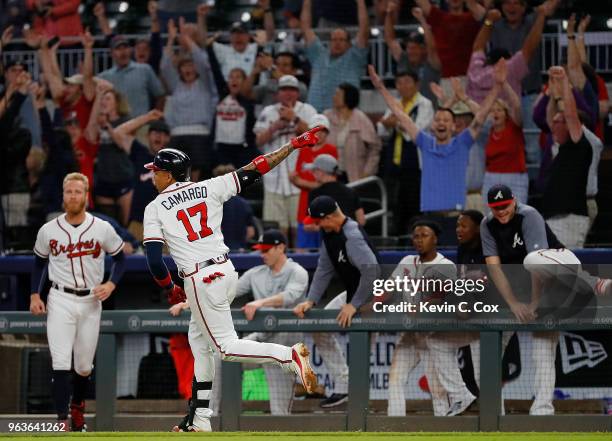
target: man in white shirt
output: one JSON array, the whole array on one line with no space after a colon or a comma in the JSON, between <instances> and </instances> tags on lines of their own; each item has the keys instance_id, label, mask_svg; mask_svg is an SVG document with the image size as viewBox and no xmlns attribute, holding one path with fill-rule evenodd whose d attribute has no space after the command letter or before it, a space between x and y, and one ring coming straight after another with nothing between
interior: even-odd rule
<instances>
[{"instance_id":1,"label":"man in white shirt","mask_svg":"<svg viewBox=\"0 0 612 441\"><path fill-rule=\"evenodd\" d=\"M253 68L256 59L258 44L250 42L250 35L243 23L235 22L230 29L230 45L222 44L217 42L213 42L213 49L216 57L220 64L223 77L227 80L231 70L237 67L243 69L249 76Z\"/></svg>"},{"instance_id":2,"label":"man in white shirt","mask_svg":"<svg viewBox=\"0 0 612 441\"><path fill-rule=\"evenodd\" d=\"M311 105L298 101L299 93L299 83L296 77L288 74L279 79L277 99L278 103L264 107L254 127L257 147L265 153L273 151L278 144L286 142L307 130L311 119L318 113ZM282 164L264 176L264 195L263 220L278 222L280 230L288 237L290 233L294 244L297 227L297 213L300 189L290 183L289 174L295 170L298 154L291 154Z\"/></svg>"}]
</instances>

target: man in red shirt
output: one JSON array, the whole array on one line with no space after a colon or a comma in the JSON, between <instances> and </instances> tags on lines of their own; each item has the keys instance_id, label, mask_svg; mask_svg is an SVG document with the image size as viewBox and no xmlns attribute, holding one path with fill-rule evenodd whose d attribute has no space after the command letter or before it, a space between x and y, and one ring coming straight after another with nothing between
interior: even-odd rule
<instances>
[{"instance_id":1,"label":"man in red shirt","mask_svg":"<svg viewBox=\"0 0 612 441\"><path fill-rule=\"evenodd\" d=\"M94 164L98 150L99 144L90 142L83 134L78 118L77 113L73 111L65 118L64 122L66 131L70 137L73 148L79 167L79 172L86 176L89 182L89 186L88 201L89 207L93 207L92 191L94 183Z\"/></svg>"},{"instance_id":2,"label":"man in red shirt","mask_svg":"<svg viewBox=\"0 0 612 441\"><path fill-rule=\"evenodd\" d=\"M422 9L428 23L431 27L441 64L442 78L447 78L457 76L462 76L466 74L472 50L474 40L480 28L479 21L483 19L486 9L475 0L447 0L448 11L444 11L435 6L431 5L430 0L415 0L417 5ZM464 11L464 2L468 6L469 12Z\"/></svg>"},{"instance_id":3,"label":"man in red shirt","mask_svg":"<svg viewBox=\"0 0 612 441\"><path fill-rule=\"evenodd\" d=\"M297 248L317 248L319 245L319 236L318 232L309 232L304 230L303 220L307 216L308 204L308 197L310 190L317 188L320 184L316 182L315 178L311 170L304 167L305 165L313 163L316 157L322 154L328 154L337 159L338 155L336 146L325 142L329 133L330 123L326 115L318 114L311 119L309 128L320 126L326 128L318 133L318 143L310 149L306 149L300 150L296 165L296 170L290 175L290 179L293 184L301 189L299 200L297 218L298 223L297 238Z\"/></svg>"},{"instance_id":4,"label":"man in red shirt","mask_svg":"<svg viewBox=\"0 0 612 441\"><path fill-rule=\"evenodd\" d=\"M95 96L96 85L93 74L93 48L94 40L90 33L87 32L81 35L81 42L84 48L84 57L82 67L82 74L76 74L64 79L57 61L57 44L50 48L43 39L39 53L40 66L48 82L52 97L60 108L65 120L75 111L80 128L84 130L88 123Z\"/></svg>"}]
</instances>

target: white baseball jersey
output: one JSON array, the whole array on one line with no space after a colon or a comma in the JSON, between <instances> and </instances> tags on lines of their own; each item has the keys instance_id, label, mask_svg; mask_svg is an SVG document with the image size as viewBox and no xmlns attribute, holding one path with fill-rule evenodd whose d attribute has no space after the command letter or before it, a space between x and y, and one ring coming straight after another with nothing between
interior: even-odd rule
<instances>
[{"instance_id":1,"label":"white baseball jersey","mask_svg":"<svg viewBox=\"0 0 612 441\"><path fill-rule=\"evenodd\" d=\"M404 277L417 279L422 277L432 279L454 279L456 275L456 268L454 263L438 252L436 256L432 261L426 262L422 262L419 255L408 255L401 259L397 266L390 277L393 281L396 277ZM404 301L411 301L410 292L404 292Z\"/></svg>"},{"instance_id":2,"label":"white baseball jersey","mask_svg":"<svg viewBox=\"0 0 612 441\"><path fill-rule=\"evenodd\" d=\"M102 283L104 275L104 260L106 253L114 256L122 250L124 242L109 223L86 212L85 221L76 227L67 222L63 214L43 225L38 232L34 250L38 256L49 259L48 270L49 280L61 286L82 289L90 289Z\"/></svg>"},{"instance_id":3,"label":"white baseball jersey","mask_svg":"<svg viewBox=\"0 0 612 441\"><path fill-rule=\"evenodd\" d=\"M178 182L169 186L147 205L144 215L144 236L143 243L155 241L166 243L176 264L179 269L191 269L195 264L221 255L230 251L224 242L221 226L223 211L223 203L240 192L240 186L237 174L233 172L225 175L199 182Z\"/></svg>"}]
</instances>

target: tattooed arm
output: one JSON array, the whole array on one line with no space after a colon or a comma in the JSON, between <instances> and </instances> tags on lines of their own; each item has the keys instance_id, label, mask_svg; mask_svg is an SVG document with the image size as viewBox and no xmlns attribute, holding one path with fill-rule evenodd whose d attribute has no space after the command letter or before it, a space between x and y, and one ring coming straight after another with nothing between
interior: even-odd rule
<instances>
[{"instance_id":1,"label":"tattooed arm","mask_svg":"<svg viewBox=\"0 0 612 441\"><path fill-rule=\"evenodd\" d=\"M278 149L268 154L259 156L250 163L239 169L236 173L240 182L240 187L244 188L256 182L266 173L278 165L285 159L295 150L302 148L308 148L314 146L318 141L316 133L324 128L320 126L317 126L285 144Z\"/></svg>"}]
</instances>

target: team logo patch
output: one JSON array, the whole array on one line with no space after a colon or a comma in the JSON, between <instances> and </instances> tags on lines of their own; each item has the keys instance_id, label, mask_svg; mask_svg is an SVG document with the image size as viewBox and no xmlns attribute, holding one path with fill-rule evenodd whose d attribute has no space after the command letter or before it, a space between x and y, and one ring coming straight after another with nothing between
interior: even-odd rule
<instances>
[{"instance_id":1,"label":"team logo patch","mask_svg":"<svg viewBox=\"0 0 612 441\"><path fill-rule=\"evenodd\" d=\"M591 368L604 361L607 357L607 353L601 342L587 340L583 336L567 332L563 332L560 341L560 349L563 373L567 374L584 367Z\"/></svg>"},{"instance_id":2,"label":"team logo patch","mask_svg":"<svg viewBox=\"0 0 612 441\"><path fill-rule=\"evenodd\" d=\"M49 241L50 254L53 256L57 256L61 254L66 254L69 259L77 258L90 255L97 259L101 253L101 244L93 239L86 241L80 241L76 243L70 243L67 245L59 244L57 240L53 239Z\"/></svg>"}]
</instances>

